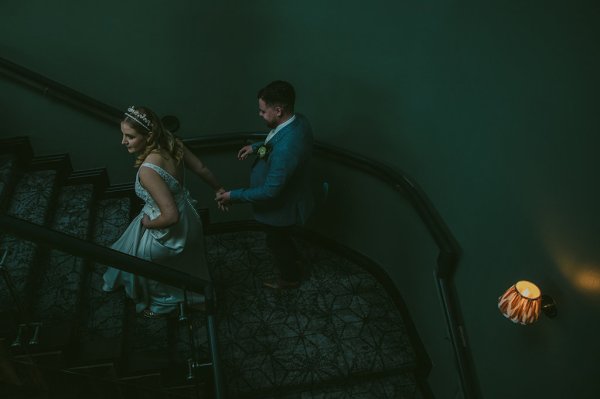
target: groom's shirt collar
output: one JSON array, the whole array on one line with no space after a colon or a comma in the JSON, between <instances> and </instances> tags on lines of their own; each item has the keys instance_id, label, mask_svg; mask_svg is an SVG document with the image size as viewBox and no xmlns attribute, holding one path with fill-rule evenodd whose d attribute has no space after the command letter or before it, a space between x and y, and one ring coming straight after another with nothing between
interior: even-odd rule
<instances>
[{"instance_id":1,"label":"groom's shirt collar","mask_svg":"<svg viewBox=\"0 0 600 399\"><path fill-rule=\"evenodd\" d=\"M279 125L274 129L271 130L265 140L265 144L269 141L282 129L294 121L296 117L295 113L292 117L283 123Z\"/></svg>"}]
</instances>

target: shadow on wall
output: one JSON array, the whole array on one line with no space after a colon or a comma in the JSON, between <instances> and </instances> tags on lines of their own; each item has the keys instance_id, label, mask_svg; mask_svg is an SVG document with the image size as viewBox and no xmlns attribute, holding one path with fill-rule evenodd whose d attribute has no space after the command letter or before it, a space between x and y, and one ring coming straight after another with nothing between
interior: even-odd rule
<instances>
[{"instance_id":1,"label":"shadow on wall","mask_svg":"<svg viewBox=\"0 0 600 399\"><path fill-rule=\"evenodd\" d=\"M401 99L395 92L393 88L380 88L353 78L342 79L338 76L330 79L321 77L322 81L315 88L313 95L315 99L309 108L311 113L315 115L313 126L317 140L327 142L339 147L389 165L411 165L419 163L403 140L402 132L406 130L406 118L404 114L407 108L403 106Z\"/></svg>"}]
</instances>

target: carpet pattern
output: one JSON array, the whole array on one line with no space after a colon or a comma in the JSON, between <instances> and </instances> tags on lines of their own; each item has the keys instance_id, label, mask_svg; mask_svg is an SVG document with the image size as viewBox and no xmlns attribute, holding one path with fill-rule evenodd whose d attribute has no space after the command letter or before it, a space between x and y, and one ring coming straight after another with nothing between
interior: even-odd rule
<instances>
[{"instance_id":1,"label":"carpet pattern","mask_svg":"<svg viewBox=\"0 0 600 399\"><path fill-rule=\"evenodd\" d=\"M84 259L60 251L52 250L49 255L49 260L43 264L36 290L38 294L34 301L33 312L34 318L39 319L59 321L69 321L75 318L79 292L82 286L81 281L84 274ZM64 186L60 192L54 216L52 228L63 233L82 238L87 238L90 221L90 207L94 187L90 184L76 186Z\"/></svg>"},{"instance_id":2,"label":"carpet pattern","mask_svg":"<svg viewBox=\"0 0 600 399\"><path fill-rule=\"evenodd\" d=\"M417 394L415 378L410 371L416 362L399 310L377 280L360 266L330 250L324 249L305 241L298 242L311 264L310 275L299 289L279 292L263 288L262 282L275 276L272 258L266 247L263 233L258 230L206 236L207 258L216 286L218 310L217 319L217 336L227 397L304 399L309 398L415 398ZM137 367L141 364L149 369L185 364L192 355L188 328L175 320L147 320L132 313L128 352ZM196 314L191 316L198 362L209 361L206 323L203 317ZM164 357L168 352L171 356L168 363Z\"/></svg>"},{"instance_id":3,"label":"carpet pattern","mask_svg":"<svg viewBox=\"0 0 600 399\"><path fill-rule=\"evenodd\" d=\"M25 173L19 181L12 195L7 214L38 224L43 224L46 218L50 202L55 189L56 172L51 170ZM34 261L37 246L30 242L21 240L11 235L2 234L0 238L0 252L7 252L4 265L15 289L17 300L24 306L29 297L26 293L32 277ZM0 306L2 310L14 307L14 303L7 290L3 288L0 292Z\"/></svg>"},{"instance_id":4,"label":"carpet pattern","mask_svg":"<svg viewBox=\"0 0 600 399\"><path fill-rule=\"evenodd\" d=\"M85 284L86 288L83 301L84 305L80 328L82 332L81 337L83 341L92 342L99 338L108 339L119 337L122 333L126 299L122 291L108 294L101 290L103 282L102 278L107 266L95 263ZM129 224L129 215L131 204L128 198L103 199L98 203L92 239L97 244L108 246L116 240Z\"/></svg>"},{"instance_id":5,"label":"carpet pattern","mask_svg":"<svg viewBox=\"0 0 600 399\"><path fill-rule=\"evenodd\" d=\"M312 246L307 242L298 242L311 263L310 276L299 289L278 292L263 288L262 281L274 277L273 260L267 250L263 232L252 231L207 236L208 257L218 295L218 338L228 390L234 397L269 390L275 387L300 387L325 386L331 381L379 372L401 371L414 365L415 356L409 341L403 321L396 306L373 276L359 266L329 250Z\"/></svg>"}]
</instances>

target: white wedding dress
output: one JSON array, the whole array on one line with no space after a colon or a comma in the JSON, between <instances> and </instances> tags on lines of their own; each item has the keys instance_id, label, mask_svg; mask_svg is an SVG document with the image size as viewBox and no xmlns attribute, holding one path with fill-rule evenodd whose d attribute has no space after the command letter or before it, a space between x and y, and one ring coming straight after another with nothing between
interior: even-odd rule
<instances>
[{"instance_id":1,"label":"white wedding dress","mask_svg":"<svg viewBox=\"0 0 600 399\"><path fill-rule=\"evenodd\" d=\"M135 192L146 204L118 240L110 248L150 261L155 262L206 280L210 279L206 259L201 220L194 206L195 201L191 198L187 189L181 185L177 179L157 165L146 162L139 167L149 167L157 172L166 183L176 203L179 214L179 223L164 229L148 229L142 226L141 221L145 213L152 221L160 215L160 211L154 200L139 182L139 169L135 182ZM148 309L156 314L166 314L175 310L184 297L182 290L130 273L109 267L103 276L104 282L103 290L109 292L124 287L126 293L136 304L136 312ZM204 302L204 295L187 292L188 304L198 304Z\"/></svg>"}]
</instances>

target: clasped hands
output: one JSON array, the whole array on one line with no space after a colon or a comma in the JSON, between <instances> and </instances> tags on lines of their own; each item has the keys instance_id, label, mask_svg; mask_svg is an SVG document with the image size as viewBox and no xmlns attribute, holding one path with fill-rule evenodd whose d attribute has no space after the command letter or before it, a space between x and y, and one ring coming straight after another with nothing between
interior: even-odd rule
<instances>
[{"instance_id":1,"label":"clasped hands","mask_svg":"<svg viewBox=\"0 0 600 399\"><path fill-rule=\"evenodd\" d=\"M228 211L229 209L230 192L225 190L224 188L220 188L220 189L216 191L215 201L217 202L217 205L220 211Z\"/></svg>"}]
</instances>

